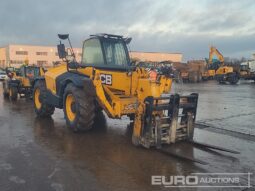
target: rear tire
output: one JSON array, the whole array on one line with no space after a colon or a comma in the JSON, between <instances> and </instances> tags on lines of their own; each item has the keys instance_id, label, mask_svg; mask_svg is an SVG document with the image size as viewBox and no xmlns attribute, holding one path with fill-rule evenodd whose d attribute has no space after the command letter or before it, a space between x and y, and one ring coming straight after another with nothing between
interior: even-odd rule
<instances>
[{"instance_id":1,"label":"rear tire","mask_svg":"<svg viewBox=\"0 0 255 191\"><path fill-rule=\"evenodd\" d=\"M85 131L89 130L93 127L95 115L96 108L95 105L95 97L91 95L88 91L92 91L84 88L79 88L74 85L74 84L71 83L66 86L64 94L64 99L63 103L64 113L67 125L69 126L72 131L76 132L81 131Z\"/></svg>"},{"instance_id":2,"label":"rear tire","mask_svg":"<svg viewBox=\"0 0 255 191\"><path fill-rule=\"evenodd\" d=\"M35 111L37 115L37 116L42 117L49 117L54 113L55 107L47 103L47 93L45 81L40 80L35 83L33 93L33 99Z\"/></svg>"},{"instance_id":3,"label":"rear tire","mask_svg":"<svg viewBox=\"0 0 255 191\"><path fill-rule=\"evenodd\" d=\"M18 96L18 88L14 86L11 86L9 89L9 97L11 101L16 101Z\"/></svg>"}]
</instances>

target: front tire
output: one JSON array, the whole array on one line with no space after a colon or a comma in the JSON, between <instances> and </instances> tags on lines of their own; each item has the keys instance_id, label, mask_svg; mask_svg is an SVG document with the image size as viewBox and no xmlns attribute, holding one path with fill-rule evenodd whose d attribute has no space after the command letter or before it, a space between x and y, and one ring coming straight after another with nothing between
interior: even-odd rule
<instances>
[{"instance_id":1,"label":"front tire","mask_svg":"<svg viewBox=\"0 0 255 191\"><path fill-rule=\"evenodd\" d=\"M7 98L5 99L9 98L9 91L8 90L6 81L3 81L2 85L3 83L3 94L4 98Z\"/></svg>"},{"instance_id":2,"label":"front tire","mask_svg":"<svg viewBox=\"0 0 255 191\"><path fill-rule=\"evenodd\" d=\"M67 125L69 126L71 130L75 132L80 131L85 131L89 130L93 127L96 107L95 106L94 96L90 95L88 91L91 91L89 90L88 90L76 87L73 83L69 83L65 89L64 96L63 109L64 107L64 113Z\"/></svg>"},{"instance_id":3,"label":"front tire","mask_svg":"<svg viewBox=\"0 0 255 191\"><path fill-rule=\"evenodd\" d=\"M35 111L37 115L37 116L42 117L49 117L54 113L55 107L47 103L47 93L45 81L40 80L35 83L33 93L33 99Z\"/></svg>"},{"instance_id":4,"label":"front tire","mask_svg":"<svg viewBox=\"0 0 255 191\"><path fill-rule=\"evenodd\" d=\"M11 101L16 101L18 96L18 88L13 86L12 85L9 89L9 97Z\"/></svg>"}]
</instances>

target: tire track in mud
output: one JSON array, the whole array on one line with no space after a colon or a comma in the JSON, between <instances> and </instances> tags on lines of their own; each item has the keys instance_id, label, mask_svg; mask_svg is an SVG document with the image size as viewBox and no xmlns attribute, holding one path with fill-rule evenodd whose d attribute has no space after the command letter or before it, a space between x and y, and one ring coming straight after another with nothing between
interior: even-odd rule
<instances>
[{"instance_id":1,"label":"tire track in mud","mask_svg":"<svg viewBox=\"0 0 255 191\"><path fill-rule=\"evenodd\" d=\"M246 116L255 115L255 112L251 112L253 113L240 114L236 115L231 115L226 117L218 118L209 119L201 120L196 121L199 123L204 123L214 121L218 121L222 120L229 119L233 118Z\"/></svg>"},{"instance_id":2,"label":"tire track in mud","mask_svg":"<svg viewBox=\"0 0 255 191\"><path fill-rule=\"evenodd\" d=\"M241 138L246 140L250 140L255 142L255 133L250 133L252 132L247 133L239 131L229 130L231 129L222 128L215 126L214 125L201 122L196 122L195 125L196 123L196 128L202 129L206 130L211 131L222 134L222 133L230 136Z\"/></svg>"},{"instance_id":3,"label":"tire track in mud","mask_svg":"<svg viewBox=\"0 0 255 191\"><path fill-rule=\"evenodd\" d=\"M255 118L255 112L252 112L248 113L241 114L226 116L227 117L215 118L211 119L197 120L196 123L197 124L199 128L210 128L222 130L227 132L237 134L241 134L241 136L250 136L255 137L255 129L249 129L248 131L244 129L240 128L236 129L238 130L234 130L224 127L218 127L218 125L215 125L211 123L213 122L227 120L229 119L236 118L244 117L249 116L254 116ZM253 139L252 137L251 139Z\"/></svg>"}]
</instances>

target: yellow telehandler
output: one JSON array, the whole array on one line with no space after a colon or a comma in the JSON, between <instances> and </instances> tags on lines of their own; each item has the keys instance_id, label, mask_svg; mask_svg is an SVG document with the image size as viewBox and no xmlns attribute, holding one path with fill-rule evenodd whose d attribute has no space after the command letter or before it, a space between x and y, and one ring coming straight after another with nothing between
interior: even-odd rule
<instances>
[{"instance_id":1,"label":"yellow telehandler","mask_svg":"<svg viewBox=\"0 0 255 191\"><path fill-rule=\"evenodd\" d=\"M26 98L31 98L33 90L34 79L44 74L44 70L42 67L34 66L30 66L24 65L17 69L10 67L6 68L6 71L8 78L3 81L3 94L5 98L8 98L13 101L17 100L19 94Z\"/></svg>"},{"instance_id":2,"label":"yellow telehandler","mask_svg":"<svg viewBox=\"0 0 255 191\"><path fill-rule=\"evenodd\" d=\"M184 140L192 141L198 100L198 94L194 93L186 96L176 94L172 95L168 94L171 88L172 83L172 79L163 75L158 75L156 79L150 79L149 74L144 68L140 68L135 66L131 66L127 45L132 39L117 35L103 34L91 35L89 39L85 40L83 44L83 51L81 63L77 62L69 39L69 35L58 35L61 40L69 40L70 47L67 51L64 44L60 41L58 48L59 56L66 62L56 67L48 70L43 77L35 80L33 96L35 112L40 117L50 117L54 112L55 107L63 109L67 125L75 132L80 131L88 130L93 127L96 111L103 109L110 118L121 118L121 116L126 115L134 119L134 126L132 136L132 141L134 145L141 145L147 148L153 147L160 148L164 144L169 144Z\"/></svg>"}]
</instances>

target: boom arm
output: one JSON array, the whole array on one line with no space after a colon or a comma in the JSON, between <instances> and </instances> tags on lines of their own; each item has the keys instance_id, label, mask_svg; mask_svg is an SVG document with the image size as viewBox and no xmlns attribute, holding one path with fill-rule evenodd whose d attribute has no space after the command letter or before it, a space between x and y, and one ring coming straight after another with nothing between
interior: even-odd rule
<instances>
[{"instance_id":1,"label":"boom arm","mask_svg":"<svg viewBox=\"0 0 255 191\"><path fill-rule=\"evenodd\" d=\"M224 58L222 54L218 51L218 49L212 46L210 48L209 57L209 61L208 59L209 64L212 64L213 55L216 55L220 62L223 63L224 63Z\"/></svg>"}]
</instances>

